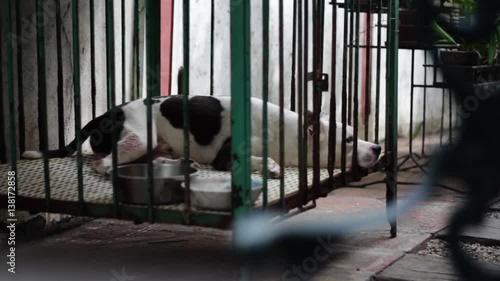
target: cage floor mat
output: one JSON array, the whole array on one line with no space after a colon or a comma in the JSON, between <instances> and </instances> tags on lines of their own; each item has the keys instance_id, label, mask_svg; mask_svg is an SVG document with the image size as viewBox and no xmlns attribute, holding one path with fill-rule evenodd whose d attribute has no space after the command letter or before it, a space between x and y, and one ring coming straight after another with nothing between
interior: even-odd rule
<instances>
[{"instance_id":1,"label":"cage floor mat","mask_svg":"<svg viewBox=\"0 0 500 281\"><path fill-rule=\"evenodd\" d=\"M51 199L72 202L78 202L78 187L77 166L76 157L49 159L50 187ZM17 186L18 196L39 199L45 199L45 188L43 160L21 160L17 162ZM87 155L83 157L83 177L84 201L89 203L102 204L113 204L113 190L111 180L99 174L91 169L89 164L92 159L92 156ZM285 192L287 196L291 195L299 190L299 172L298 168L287 168L285 170L285 178L284 182ZM280 200L280 180L272 179L268 179L268 200L269 204ZM230 172L215 171L209 166L204 165L197 177L204 178L223 175L230 176ZM183 208L183 204L173 204L157 206L161 209L180 210ZM10 169L10 165L0 165L0 173L5 176ZM308 185L312 185L313 175L313 171L310 167L307 172ZM320 172L320 177L321 181L328 178L328 170L323 168ZM263 195L261 194L258 200L255 202L254 207L262 206ZM6 176L0 180L1 186L7 186ZM0 194L7 195L7 188L0 189ZM253 173L252 178L261 179L261 175ZM340 170L335 170L334 175L341 174Z\"/></svg>"}]
</instances>

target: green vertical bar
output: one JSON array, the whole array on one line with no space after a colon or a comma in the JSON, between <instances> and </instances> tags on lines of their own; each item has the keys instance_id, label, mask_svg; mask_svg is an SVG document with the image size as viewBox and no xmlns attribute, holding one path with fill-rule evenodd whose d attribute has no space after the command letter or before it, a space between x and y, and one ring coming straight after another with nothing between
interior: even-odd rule
<instances>
[{"instance_id":1,"label":"green vertical bar","mask_svg":"<svg viewBox=\"0 0 500 281\"><path fill-rule=\"evenodd\" d=\"M215 18L215 0L211 0L211 25L210 40L211 44L210 51L210 95L213 96L214 82L214 38Z\"/></svg>"},{"instance_id":2,"label":"green vertical bar","mask_svg":"<svg viewBox=\"0 0 500 281\"><path fill-rule=\"evenodd\" d=\"M386 170L387 178L387 184L388 194L391 202L397 207L397 153L398 149L397 144L398 134L397 130L398 126L397 118L398 118L398 62L399 38L399 0L392 0L389 19L389 52L388 57L389 63L387 79L388 84L386 97L388 109L386 113L388 135L387 138L387 146L392 152L389 157L388 165ZM394 237L397 235L397 220L391 222L391 236Z\"/></svg>"},{"instance_id":3,"label":"green vertical bar","mask_svg":"<svg viewBox=\"0 0 500 281\"><path fill-rule=\"evenodd\" d=\"M230 4L231 64L231 91L232 113L232 158L233 162L232 185L232 204L234 217L238 219L247 214L251 208L251 162L250 158L251 148L251 125L250 121L251 117L251 83L250 16L250 0L231 0ZM241 280L248 280L249 276L248 267L244 264L241 268Z\"/></svg>"},{"instance_id":4,"label":"green vertical bar","mask_svg":"<svg viewBox=\"0 0 500 281\"><path fill-rule=\"evenodd\" d=\"M92 118L96 118L96 73L95 66L96 68L95 59L95 7L94 0L90 0L89 4L90 6L90 39L91 51L90 49L91 55L91 85L92 105Z\"/></svg>"},{"instance_id":5,"label":"green vertical bar","mask_svg":"<svg viewBox=\"0 0 500 281\"><path fill-rule=\"evenodd\" d=\"M50 180L49 163L46 152L48 149L48 135L47 112L46 78L45 73L46 68L45 53L44 21L43 0L37 0L36 5L36 10L37 50L37 65L38 83L39 99L38 103L39 107L39 129L41 133L40 136L40 148L43 152L44 173L46 202L46 211L50 213Z\"/></svg>"},{"instance_id":6,"label":"green vertical bar","mask_svg":"<svg viewBox=\"0 0 500 281\"><path fill-rule=\"evenodd\" d=\"M303 31L304 22L303 19L303 0L294 0L298 2L298 11L297 9L298 27L297 33L298 38L297 42L298 46L297 50L298 54L297 60L298 60L298 120L298 142L299 140L298 149L299 171L298 181L299 181L300 204L302 205L307 204L307 187L308 186L304 185L306 175L303 167L307 164L306 163L303 158L303 146L304 142L303 139L308 136L304 135L303 122L303 112L304 108L303 103L303 92L304 88L303 84L308 82L304 79L304 65L303 54L304 56Z\"/></svg>"},{"instance_id":7,"label":"green vertical bar","mask_svg":"<svg viewBox=\"0 0 500 281\"><path fill-rule=\"evenodd\" d=\"M56 46L57 54L57 79L58 83L57 88L57 96L58 118L58 130L59 148L65 148L65 131L64 104L65 98L64 100L63 79L64 69L62 59L62 34L61 36L62 28L62 19L60 6L60 1L56 1L56 11L55 15L56 19L56 40L57 48ZM18 65L22 65L22 60L18 61ZM22 69L17 73L21 73L19 76L23 76L22 75ZM22 91L18 96L22 97ZM22 84L21 82L19 87L22 88ZM95 117L95 115L92 116Z\"/></svg>"},{"instance_id":8,"label":"green vertical bar","mask_svg":"<svg viewBox=\"0 0 500 281\"><path fill-rule=\"evenodd\" d=\"M390 52L392 47L391 42L394 39L392 38L391 25L393 24L392 19L391 19L393 6L392 5L394 0L389 0L388 6L387 9L388 9L387 16L387 20L386 37L387 35L386 44L386 94L389 93L390 89L390 82L389 78L391 74L391 56ZM388 96L386 96L386 99L388 99ZM386 111L386 115L388 114Z\"/></svg>"},{"instance_id":9,"label":"green vertical bar","mask_svg":"<svg viewBox=\"0 0 500 281\"><path fill-rule=\"evenodd\" d=\"M72 0L72 16L73 38L73 64L74 98L75 122L75 132L77 144L77 158L78 198L81 215L84 211L83 179L83 164L81 146L81 136L80 132L81 128L81 117L80 84L80 59L79 52L80 48L79 37L79 17L78 0Z\"/></svg>"},{"instance_id":10,"label":"green vertical bar","mask_svg":"<svg viewBox=\"0 0 500 281\"><path fill-rule=\"evenodd\" d=\"M250 154L251 150L250 136L251 130L251 109L250 105L251 101L250 56L250 0L231 0L230 20L231 44L231 79L232 113L232 132L233 166L232 184L233 186L233 209L235 218L239 218L248 213L251 207L251 182L250 178L251 170Z\"/></svg>"},{"instance_id":11,"label":"green vertical bar","mask_svg":"<svg viewBox=\"0 0 500 281\"><path fill-rule=\"evenodd\" d=\"M138 99L141 95L140 96L141 88L140 82L141 72L140 66L141 60L140 62L139 41L139 17L140 19L139 12L139 1L141 0L135 0L134 3L134 48L136 63L136 81L137 93L134 94L136 95L133 99Z\"/></svg>"},{"instance_id":12,"label":"green vertical bar","mask_svg":"<svg viewBox=\"0 0 500 281\"><path fill-rule=\"evenodd\" d=\"M154 221L153 214L153 199L154 189L153 182L152 145L152 109L151 96L160 96L161 87L160 86L160 73L155 70L159 69L160 61L160 0L148 0L146 3L146 37L147 51L146 56L147 66L147 84L146 88L147 98L147 131L148 153L148 173L147 180L148 202L148 216L151 223Z\"/></svg>"},{"instance_id":13,"label":"green vertical bar","mask_svg":"<svg viewBox=\"0 0 500 281\"><path fill-rule=\"evenodd\" d=\"M24 97L23 61L24 56L23 51L23 44L17 44L17 56L16 60L17 64L17 86L18 108L17 107L18 115L18 130L19 136L18 140L19 144L19 150L22 154L22 152L26 151L26 147L25 143L26 137L26 133ZM22 25L21 6L21 2L16 0L15 4L16 30L18 38L23 38L24 34L21 27Z\"/></svg>"},{"instance_id":14,"label":"green vertical bar","mask_svg":"<svg viewBox=\"0 0 500 281\"><path fill-rule=\"evenodd\" d=\"M184 163L185 174L184 172L186 190L185 197L185 206L187 214L186 218L189 220L189 216L191 204L190 199L190 183L189 170L190 148L189 135L190 125L189 102L189 98L190 58L190 9L190 4L189 0L184 0L183 5L183 62L184 66L183 81L183 114L184 122L183 126L184 138L184 158L186 160ZM189 224L189 221L186 223Z\"/></svg>"},{"instance_id":15,"label":"green vertical bar","mask_svg":"<svg viewBox=\"0 0 500 281\"><path fill-rule=\"evenodd\" d=\"M425 147L426 123L427 95L427 68L428 70L427 63L427 50L424 50L424 78L423 85L424 83L423 92L423 98L422 103L423 111L422 113L423 115L421 131L422 136L421 149L421 156L425 156Z\"/></svg>"},{"instance_id":16,"label":"green vertical bar","mask_svg":"<svg viewBox=\"0 0 500 281\"><path fill-rule=\"evenodd\" d=\"M269 0L262 0L263 10L263 85L262 83L263 89L263 134L262 142L263 150L263 168L262 172L263 180L263 208L267 210L268 204L268 168L267 170L268 162L268 111L269 89L269 21Z\"/></svg>"},{"instance_id":17,"label":"green vertical bar","mask_svg":"<svg viewBox=\"0 0 500 281\"><path fill-rule=\"evenodd\" d=\"M354 43L354 77L352 97L353 99L353 121L352 125L354 129L353 134L353 140L352 165L352 173L355 180L359 180L358 157L358 136L359 128L358 115L359 103L358 105L359 97L358 99L359 91L359 61L360 21L360 4L358 1L357 3L355 11L356 14L355 21L356 19L354 35L355 40L350 44ZM371 51L369 48L367 51Z\"/></svg>"},{"instance_id":18,"label":"green vertical bar","mask_svg":"<svg viewBox=\"0 0 500 281\"><path fill-rule=\"evenodd\" d=\"M337 99L336 97L337 73L336 69L337 65L337 52L336 48L337 42L337 12L338 14L337 0L333 0L332 3L332 37L331 35L332 40L331 44L332 48L331 57L331 70L330 101L330 122L328 122L334 126L330 126L328 132L329 136L328 153L328 165L329 181L329 185L333 185L333 179L336 156L337 137L336 114Z\"/></svg>"},{"instance_id":19,"label":"green vertical bar","mask_svg":"<svg viewBox=\"0 0 500 281\"><path fill-rule=\"evenodd\" d=\"M285 192L284 181L285 177L284 172L285 165L284 158L285 153L284 148L285 137L284 128L284 58L283 51L284 47L283 30L284 26L283 19L284 15L283 8L283 0L279 0L279 82L279 104L280 108L279 119L279 161L281 178L280 179L280 203L281 211L285 211L286 207Z\"/></svg>"},{"instance_id":20,"label":"green vertical bar","mask_svg":"<svg viewBox=\"0 0 500 281\"><path fill-rule=\"evenodd\" d=\"M342 126L341 131L341 161L340 165L341 171L341 184L344 185L346 184L346 165L347 157L346 148L347 150L345 139L347 134L345 125L347 121L347 86L347 81L348 53L349 44L348 37L348 19L349 15L348 10L348 6L347 3L344 7L344 14L343 37L342 67L342 82L341 109L341 122ZM347 0L348 3L353 0Z\"/></svg>"},{"instance_id":21,"label":"green vertical bar","mask_svg":"<svg viewBox=\"0 0 500 281\"><path fill-rule=\"evenodd\" d=\"M126 58L125 53L126 47L125 34L126 30L125 27L125 1L123 0L121 2L121 20L122 46L121 45L122 53L122 103L125 103L126 88L126 84L125 82L127 81L125 73L126 71L125 62L126 64Z\"/></svg>"},{"instance_id":22,"label":"green vertical bar","mask_svg":"<svg viewBox=\"0 0 500 281\"><path fill-rule=\"evenodd\" d=\"M449 115L449 143L452 144L453 142L452 136L453 138L452 132L452 128L453 124L452 121L453 113L452 108L453 110L452 97L452 93L450 89L448 89L448 97Z\"/></svg>"},{"instance_id":23,"label":"green vertical bar","mask_svg":"<svg viewBox=\"0 0 500 281\"><path fill-rule=\"evenodd\" d=\"M368 10L366 24L367 28L366 45L366 64L367 66L365 72L366 76L365 88L365 92L367 97L366 104L364 111L365 115L363 119L363 123L365 127L364 130L364 139L369 141L369 134L370 124L369 119L371 111L372 81L372 66L373 68L372 61L372 21L371 23L373 13L372 10L372 0L368 0Z\"/></svg>"},{"instance_id":24,"label":"green vertical bar","mask_svg":"<svg viewBox=\"0 0 500 281\"><path fill-rule=\"evenodd\" d=\"M107 107L109 111L114 105L116 101L113 97L116 95L115 90L114 80L115 80L114 74L115 68L114 53L114 5L112 0L106 0L105 6L106 26L106 38L107 60L108 67L107 72L107 80L108 85L107 92Z\"/></svg>"},{"instance_id":25,"label":"green vertical bar","mask_svg":"<svg viewBox=\"0 0 500 281\"><path fill-rule=\"evenodd\" d=\"M313 94L312 106L313 110L313 130L319 133L320 120L319 114L321 110L321 97L322 93L321 86L322 60L322 38L321 34L323 29L322 26L322 9L319 1L313 1L313 8L312 12L313 16L313 51L312 58ZM317 133L313 135L312 144L312 163L313 171L312 186L314 198L319 198L320 173L320 156L319 145L320 141L319 134Z\"/></svg>"},{"instance_id":26,"label":"green vertical bar","mask_svg":"<svg viewBox=\"0 0 500 281\"><path fill-rule=\"evenodd\" d=\"M105 5L106 27L106 48L107 70L107 86L108 108L111 109L112 128L116 128L116 110L114 109L116 101L115 72L115 56L114 33L114 9L113 0L106 0ZM113 196L114 215L117 219L119 215L118 192L119 192L117 184L117 172L112 172ZM113 129L112 134L112 170L117 171L117 142L118 138L116 130Z\"/></svg>"},{"instance_id":27,"label":"green vertical bar","mask_svg":"<svg viewBox=\"0 0 500 281\"><path fill-rule=\"evenodd\" d=\"M9 115L9 134L11 153L11 171L13 171L17 174L17 153L15 118L15 105L14 94L13 57L13 45L9 37L13 33L12 28L12 18L11 14L12 10L11 0L7 0L5 12L5 18L7 21L7 32L4 32L5 42L8 42L7 47L8 74L8 80L7 78L8 88L8 93ZM15 192L16 196L18 192L18 188L16 188Z\"/></svg>"},{"instance_id":28,"label":"green vertical bar","mask_svg":"<svg viewBox=\"0 0 500 281\"><path fill-rule=\"evenodd\" d=\"M376 85L376 94L375 117L375 143L379 143L379 111L380 105L379 107L380 97L380 86L381 78L380 80L381 72L381 51L382 45L381 41L382 21L382 12L381 14L383 0L378 0L377 29L377 59L376 66L377 64Z\"/></svg>"},{"instance_id":29,"label":"green vertical bar","mask_svg":"<svg viewBox=\"0 0 500 281\"><path fill-rule=\"evenodd\" d=\"M298 166L302 171L302 182L299 184L305 189L305 196L307 196L307 190L309 186L308 181L308 134L308 125L307 121L308 115L308 73L309 45L308 43L310 38L309 33L309 1L304 1L303 16L304 26L303 33L303 42L304 46L303 51L303 65L304 69L303 74L303 125L302 132L303 130L302 147L302 158L301 156L302 164Z\"/></svg>"},{"instance_id":30,"label":"green vertical bar","mask_svg":"<svg viewBox=\"0 0 500 281\"><path fill-rule=\"evenodd\" d=\"M292 60L291 65L290 94L290 110L296 112L297 99L296 95L297 87L296 75L297 67L296 57L297 59L297 21L298 23L297 16L297 0L293 0L293 6L292 13L293 11L292 22L293 22L292 27L292 50L291 54Z\"/></svg>"},{"instance_id":31,"label":"green vertical bar","mask_svg":"<svg viewBox=\"0 0 500 281\"><path fill-rule=\"evenodd\" d=\"M348 62L349 60L348 69L349 76L348 93L347 116L347 124L352 126L352 115L353 117L352 108L352 100L354 76L353 73L354 68L353 67L353 56L354 54L353 49L354 39L355 41L354 34L354 14L355 6L356 0L350 0L350 4L349 11L350 9L349 23L349 53Z\"/></svg>"}]
</instances>

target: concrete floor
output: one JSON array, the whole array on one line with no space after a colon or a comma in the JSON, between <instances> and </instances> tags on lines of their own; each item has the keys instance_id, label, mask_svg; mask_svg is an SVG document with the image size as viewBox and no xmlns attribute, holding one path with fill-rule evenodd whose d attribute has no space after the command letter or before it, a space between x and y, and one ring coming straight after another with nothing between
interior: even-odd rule
<instances>
[{"instance_id":1,"label":"concrete floor","mask_svg":"<svg viewBox=\"0 0 500 281\"><path fill-rule=\"evenodd\" d=\"M180 280L240 280L240 262L232 252L231 232L195 227L186 227L175 225L147 224L135 225L131 222L99 219L88 222L77 228L20 245L16 249L16 274L7 273L6 269L0 272L0 280L25 281L94 280L127 281ZM321 261L311 261L312 254L301 260L292 262L281 258L269 259L250 266L250 280L367 280L446 227L448 217L461 201L461 194L440 187L431 199L406 216L399 219L397 238L389 239L389 225L385 224L349 235L340 242L333 242L332 251ZM328 197L318 200L316 208L293 217L282 223L299 223L305 221L341 218L354 213L385 211L385 184L378 184L363 188L344 188L333 191ZM399 174L399 181L420 181L423 175L417 168ZM416 186L398 185L398 200L405 199ZM383 178L383 174L377 173L364 178L363 183Z\"/></svg>"}]
</instances>

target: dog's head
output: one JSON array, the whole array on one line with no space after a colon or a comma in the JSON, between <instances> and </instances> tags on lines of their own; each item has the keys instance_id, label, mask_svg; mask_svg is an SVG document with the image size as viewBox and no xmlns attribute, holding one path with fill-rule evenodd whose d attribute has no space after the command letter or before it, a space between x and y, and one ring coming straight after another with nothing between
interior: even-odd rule
<instances>
[{"instance_id":1,"label":"dog's head","mask_svg":"<svg viewBox=\"0 0 500 281\"><path fill-rule=\"evenodd\" d=\"M380 145L362 140L358 138L357 143L357 151L358 165L364 168L369 168L375 165L379 160L382 152L382 148ZM315 133L319 134L321 154L326 156L328 152L329 122L330 116L322 111L320 114L319 132L314 131L313 113L308 110L308 134L312 141L312 139ZM342 124L337 122L336 125L336 140L335 144L336 150L336 162L340 165L342 142L346 142L346 152L347 166L350 166L353 151L354 141L354 127L347 125L346 128L346 136L344 140L342 137Z\"/></svg>"}]
</instances>

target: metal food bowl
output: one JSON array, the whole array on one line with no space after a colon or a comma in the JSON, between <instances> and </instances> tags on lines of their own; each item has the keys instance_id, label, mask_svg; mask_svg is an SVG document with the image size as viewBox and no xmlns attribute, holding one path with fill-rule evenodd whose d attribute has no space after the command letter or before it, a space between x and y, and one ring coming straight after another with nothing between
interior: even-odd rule
<instances>
[{"instance_id":1,"label":"metal food bowl","mask_svg":"<svg viewBox=\"0 0 500 281\"><path fill-rule=\"evenodd\" d=\"M231 176L212 176L214 177L195 178L190 181L191 201L192 206L201 209L224 211L228 211L232 209L231 192ZM262 192L263 185L261 180L252 179L252 188L251 192L252 200L252 205L256 202ZM183 182L181 187L185 188L185 183Z\"/></svg>"},{"instance_id":2,"label":"metal food bowl","mask_svg":"<svg viewBox=\"0 0 500 281\"><path fill-rule=\"evenodd\" d=\"M184 180L184 175L185 167L180 164L153 164L153 172L154 204L170 204L182 202L184 199L184 191L181 185ZM148 164L131 164L126 165L118 166L117 171L117 185L119 188L119 201L123 203L136 204L148 204L147 183ZM193 179L199 172L197 168L189 167L190 178Z\"/></svg>"}]
</instances>

